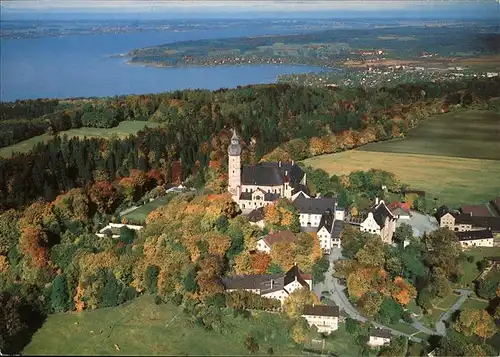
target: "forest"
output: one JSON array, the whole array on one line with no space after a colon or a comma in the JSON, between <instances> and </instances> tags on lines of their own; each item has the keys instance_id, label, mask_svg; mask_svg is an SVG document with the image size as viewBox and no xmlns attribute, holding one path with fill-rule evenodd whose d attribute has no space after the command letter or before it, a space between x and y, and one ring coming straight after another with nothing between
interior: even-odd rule
<instances>
[{"instance_id":1,"label":"forest","mask_svg":"<svg viewBox=\"0 0 500 357\"><path fill-rule=\"evenodd\" d=\"M1 326L0 349L4 352L19 352L49 313L115 306L144 293L155 294L159 303L167 301L184 306L193 322L210 330L225 328L217 324L222 307L275 309L273 302L242 294L224 295L218 277L227 274L283 272L299 261L302 270L320 279L329 266L321 258L318 237L298 232L298 213L285 199L266 209L265 220L271 230L290 229L296 234L297 244L275 247L270 256L251 253L257 238L266 233L245 220L225 192L226 150L232 127L237 129L245 144L244 161L302 159L309 156L348 149L365 143L399 136L432 114L469 106L487 107L489 98L500 92L500 79L490 79L450 84L425 83L382 90L343 89L337 90L277 85L250 86L232 90L206 91L179 91L165 94L104 98L20 101L2 104L2 123L9 123L10 132L2 133L4 142L16 142L37 134L41 127L28 125L50 116L42 128L56 133L67 125L109 127L123 120L149 120L164 123L162 127L146 130L122 140L82 139L57 136L51 141L37 145L32 152L0 160L0 317L8 323ZM122 227L118 238L94 236L95 230L111 221L119 222L118 209L125 202L135 202L152 190L164 191L163 184L181 182L199 189L198 193L180 195L148 215L145 229L138 235ZM321 172L312 174L312 184L319 190L339 194L346 204L360 204L379 193L380 181L398 193L402 186L391 174L373 171L332 178ZM303 341L307 329L297 317L298 306L314 302L314 296L300 290L285 308L295 341ZM399 278L411 279L387 268L391 274L391 299L399 306L416 294L413 289ZM358 260L372 253L352 253ZM366 191L368 197L359 198L359 194ZM385 258L374 265L386 264Z\"/></svg>"},{"instance_id":2,"label":"forest","mask_svg":"<svg viewBox=\"0 0 500 357\"><path fill-rule=\"evenodd\" d=\"M86 139L58 137L47 143L39 143L30 153L16 155L8 159L0 159L0 210L27 204L41 197L52 201L60 192L77 187L82 187L101 179L113 181L128 175L132 169L147 171L154 169L165 175L167 182L182 181L198 168L205 169L210 161L225 166L225 150L228 140L228 129L236 128L245 144L244 162L257 162L264 157L299 160L312 156L350 149L370 142L399 137L431 115L465 107L488 108L490 98L500 91L500 80L493 78L454 83L424 83L379 90L310 88L284 84L251 86L232 90L206 91L180 91L162 94L58 102L54 101L25 101L14 103L2 103L4 113L0 133L3 142L13 143L38 134L40 129L55 132L68 126L109 127L121 120L148 120L163 123L162 127L149 129L123 140ZM40 117L32 117L44 113L54 117L40 126L29 124L40 122ZM62 105L67 109L56 109Z\"/></svg>"}]
</instances>

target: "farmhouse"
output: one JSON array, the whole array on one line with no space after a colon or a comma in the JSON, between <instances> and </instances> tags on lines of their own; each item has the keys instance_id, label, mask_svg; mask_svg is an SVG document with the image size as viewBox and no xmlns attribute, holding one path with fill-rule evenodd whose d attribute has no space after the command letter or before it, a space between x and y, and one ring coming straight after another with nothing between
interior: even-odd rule
<instances>
[{"instance_id":1,"label":"farmhouse","mask_svg":"<svg viewBox=\"0 0 500 357\"><path fill-rule=\"evenodd\" d=\"M254 165L242 166L241 161L241 153L242 149L239 138L234 130L233 135L231 139L231 143L228 147L228 190L231 194L233 199L240 207L242 211L247 213L257 208L263 207L272 203L282 197L291 200L293 195L303 190L308 190L305 188L306 180L306 175L302 169L294 163L270 162L264 162Z\"/></svg>"},{"instance_id":2,"label":"farmhouse","mask_svg":"<svg viewBox=\"0 0 500 357\"><path fill-rule=\"evenodd\" d=\"M390 343L391 339L391 333L389 330L383 329L374 329L370 331L369 342L368 340L368 345L372 347L377 347L386 345Z\"/></svg>"},{"instance_id":3,"label":"farmhouse","mask_svg":"<svg viewBox=\"0 0 500 357\"><path fill-rule=\"evenodd\" d=\"M277 243L292 243L296 241L296 237L294 233L288 230L284 230L276 233L270 234L260 239L257 243L256 250L269 254L273 245Z\"/></svg>"},{"instance_id":4,"label":"farmhouse","mask_svg":"<svg viewBox=\"0 0 500 357\"><path fill-rule=\"evenodd\" d=\"M457 232L455 233L460 242L463 247L493 247L494 243L494 239L491 230L473 230L475 231Z\"/></svg>"},{"instance_id":5,"label":"farmhouse","mask_svg":"<svg viewBox=\"0 0 500 357\"><path fill-rule=\"evenodd\" d=\"M437 211L436 216L441 227L445 227L456 232L464 232L474 230L491 230L493 234L500 233L500 217L494 216L474 216L472 212L466 213L462 213L449 210L449 208L445 206L440 206Z\"/></svg>"},{"instance_id":6,"label":"farmhouse","mask_svg":"<svg viewBox=\"0 0 500 357\"><path fill-rule=\"evenodd\" d=\"M312 285L312 278L310 274L305 274L299 269L297 265L294 265L289 271L284 274L269 274L253 275L231 276L222 277L221 280L226 291L244 290L249 291L267 298L277 299L283 304L286 297L294 291L301 288L306 288L310 290Z\"/></svg>"},{"instance_id":7,"label":"farmhouse","mask_svg":"<svg viewBox=\"0 0 500 357\"><path fill-rule=\"evenodd\" d=\"M319 332L329 334L332 332L337 330L339 321L340 313L338 306L318 305L305 305L302 316L307 320L309 326L316 326Z\"/></svg>"},{"instance_id":8,"label":"farmhouse","mask_svg":"<svg viewBox=\"0 0 500 357\"><path fill-rule=\"evenodd\" d=\"M468 205L466 206L461 206L460 210L462 214L467 214L474 217L474 216L479 217L488 217L493 215L489 212L489 211L486 205Z\"/></svg>"},{"instance_id":9,"label":"farmhouse","mask_svg":"<svg viewBox=\"0 0 500 357\"><path fill-rule=\"evenodd\" d=\"M385 205L384 201L377 198L375 204L368 212L365 219L361 222L360 227L360 231L379 235L384 243L392 244L392 238L396 228L396 221L397 217L393 215L386 205Z\"/></svg>"}]
</instances>

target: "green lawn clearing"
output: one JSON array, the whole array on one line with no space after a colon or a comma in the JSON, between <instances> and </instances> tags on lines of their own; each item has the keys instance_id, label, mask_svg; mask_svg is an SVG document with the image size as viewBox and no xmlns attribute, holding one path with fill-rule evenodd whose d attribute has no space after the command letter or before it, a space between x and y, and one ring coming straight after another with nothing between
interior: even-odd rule
<instances>
[{"instance_id":1,"label":"green lawn clearing","mask_svg":"<svg viewBox=\"0 0 500 357\"><path fill-rule=\"evenodd\" d=\"M354 356L358 356L360 352L360 349L355 340L355 336L348 334L345 330L345 324L339 324L339 329L326 338L325 345L325 351L332 352L336 353L339 356L344 356L349 357ZM312 344L312 348L321 350L322 344Z\"/></svg>"},{"instance_id":2,"label":"green lawn clearing","mask_svg":"<svg viewBox=\"0 0 500 357\"><path fill-rule=\"evenodd\" d=\"M371 143L359 149L363 151L416 154L446 156L479 159L500 160L500 113L476 110L460 110L429 118L410 131L405 138L383 142Z\"/></svg>"},{"instance_id":3,"label":"green lawn clearing","mask_svg":"<svg viewBox=\"0 0 500 357\"><path fill-rule=\"evenodd\" d=\"M418 332L418 333L413 335L414 337L419 338L423 340L427 341L430 336L427 334L423 332Z\"/></svg>"},{"instance_id":4,"label":"green lawn clearing","mask_svg":"<svg viewBox=\"0 0 500 357\"><path fill-rule=\"evenodd\" d=\"M166 204L170 201L173 196L168 194L167 196L161 197L144 205L133 211L124 215L123 217L130 221L144 224L149 213L158 208Z\"/></svg>"},{"instance_id":5,"label":"green lawn clearing","mask_svg":"<svg viewBox=\"0 0 500 357\"><path fill-rule=\"evenodd\" d=\"M156 305L151 296L144 296L122 306L79 313L75 312L51 315L39 331L35 333L30 344L23 351L24 355L133 355L249 355L243 343L249 334L255 337L260 347L259 352L265 354L270 346L276 355L300 355L300 348L292 342L286 325L280 316L267 313L253 314L253 318L234 317L230 314L224 316L224 321L229 324L228 332L222 333L205 330L201 327L190 322L180 307L169 304Z\"/></svg>"},{"instance_id":6,"label":"green lawn clearing","mask_svg":"<svg viewBox=\"0 0 500 357\"><path fill-rule=\"evenodd\" d=\"M487 301L475 299L476 298L469 298L463 303L460 309L461 310L463 310L467 308L474 309L485 309L487 308L489 304Z\"/></svg>"},{"instance_id":7,"label":"green lawn clearing","mask_svg":"<svg viewBox=\"0 0 500 357\"><path fill-rule=\"evenodd\" d=\"M418 332L418 330L412 326L403 322L400 322L396 324L387 324L387 326L399 331L409 334L412 334Z\"/></svg>"},{"instance_id":8,"label":"green lawn clearing","mask_svg":"<svg viewBox=\"0 0 500 357\"><path fill-rule=\"evenodd\" d=\"M111 128L93 128L85 127L58 132L58 135L63 136L65 133L69 137L77 137L81 138L85 137L92 138L90 137L109 139L116 135L120 138L124 138L130 135L135 135L138 131L142 130L146 127L157 127L161 125L161 123L141 121L123 121L118 124L118 126ZM13 153L26 153L32 150L33 146L39 143L46 143L55 137L47 134L43 134L0 149L0 157L11 157Z\"/></svg>"},{"instance_id":9,"label":"green lawn clearing","mask_svg":"<svg viewBox=\"0 0 500 357\"><path fill-rule=\"evenodd\" d=\"M394 173L402 182L408 184L411 189L424 190L431 199L436 197L439 205L459 206L463 204L484 203L500 195L500 131L500 114L481 111L462 111L434 117L423 122L409 133L407 138L369 144L358 149L332 154L323 155L304 160L304 164L324 170L330 174L346 174L359 170L380 169Z\"/></svg>"}]
</instances>

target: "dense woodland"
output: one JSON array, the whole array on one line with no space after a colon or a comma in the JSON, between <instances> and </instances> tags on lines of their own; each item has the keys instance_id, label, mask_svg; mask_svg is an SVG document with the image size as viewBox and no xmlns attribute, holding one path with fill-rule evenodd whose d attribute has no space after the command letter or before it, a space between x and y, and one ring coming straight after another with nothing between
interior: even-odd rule
<instances>
[{"instance_id":1,"label":"dense woodland","mask_svg":"<svg viewBox=\"0 0 500 357\"><path fill-rule=\"evenodd\" d=\"M445 85L425 84L378 91L313 89L286 85L268 85L216 91L186 91L155 95L67 101L24 101L2 104L2 125L7 122L19 131L8 132L3 140L15 142L39 133L35 131L23 136L30 123L51 115L53 120L43 129L56 132L68 124L107 127L124 120L150 120L165 123L160 128L146 130L124 140L72 139L63 136L35 147L33 152L0 160L0 315L5 323L0 325L0 349L4 352L20 352L31 334L49 313L115 306L144 293L156 294L158 302L169 301L183 306L193 322L211 330L222 330L220 315L226 305L237 313L243 309L276 309L276 303L248 294L224 294L218 277L228 274L249 274L284 272L297 262L302 269L320 280L329 265L323 260L317 237L298 232L298 214L289 201L281 200L265 211L266 231L252 226L241 216L225 191L226 151L230 136L229 128L236 127L245 142L244 161L249 162L270 159L299 160L312 155L342 150L373 141L398 136L432 114L470 105L485 106L489 98L500 92L500 81L496 79ZM424 240L424 246L409 245L408 262L395 251L379 248L374 237L347 232L343 248L350 260L344 268L350 294L367 313L384 322L403 317L402 308L415 296L425 305L425 294L440 294L459 273L459 255L443 232ZM312 191L336 194L344 205L362 209L375 196L404 194L403 185L390 174L374 170L340 177L330 177L323 171L306 168ZM116 214L121 204L135 202L152 190L161 196L164 182L182 182L206 191L178 196L149 215L144 229L139 235L123 227L118 239L94 236L95 230L118 218ZM291 328L291 338L298 343L305 341L308 331L300 317L301 306L316 301L309 291L297 291L284 306ZM269 231L284 229L296 231L297 243L287 245L276 244L270 255L252 253L257 238ZM351 274L361 270L366 278L375 272L383 278L370 280L372 285L362 285ZM444 261L428 252L448 252ZM368 294L365 287L373 287L373 294ZM380 192L382 183L390 192ZM421 281L428 272L432 278ZM445 261L458 263L442 266Z\"/></svg>"},{"instance_id":2,"label":"dense woodland","mask_svg":"<svg viewBox=\"0 0 500 357\"><path fill-rule=\"evenodd\" d=\"M69 127L88 126L109 127L121 120L148 120L165 123L163 127L147 130L122 141L116 140L83 139L59 137L46 144L39 144L32 153L19 155L9 159L0 159L0 210L29 203L41 196L50 201L60 192L104 179L111 180L127 176L132 168L144 171L154 169L163 173L168 181L182 180L191 174L195 167L205 168L211 160L224 164L229 128L237 128L246 145L244 156L245 162L255 162L281 145L270 157L299 160L311 156L348 149L374 141L397 137L431 115L466 106L486 107L490 98L500 93L500 79L490 79L459 83L430 83L418 85L404 85L385 90L344 89L338 90L290 86L285 84L248 87L233 90L205 91L179 91L165 94L68 101L26 101L2 104L4 113L0 133L3 142L17 142L40 132L30 132L29 122L37 123L41 118L30 118L26 116L49 112L53 119L46 122L46 131L53 132ZM56 111L59 105L68 109Z\"/></svg>"}]
</instances>

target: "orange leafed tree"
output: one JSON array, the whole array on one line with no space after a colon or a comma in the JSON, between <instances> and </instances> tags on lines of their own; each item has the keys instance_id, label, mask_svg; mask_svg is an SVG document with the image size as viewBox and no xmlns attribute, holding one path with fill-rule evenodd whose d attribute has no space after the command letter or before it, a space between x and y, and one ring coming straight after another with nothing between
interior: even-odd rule
<instances>
[{"instance_id":1,"label":"orange leafed tree","mask_svg":"<svg viewBox=\"0 0 500 357\"><path fill-rule=\"evenodd\" d=\"M46 265L49 259L49 255L47 250L44 245L47 243L47 235L40 226L33 226L24 228L21 234L19 244L20 242L20 246L21 252L28 256L32 265L36 267L42 267Z\"/></svg>"},{"instance_id":2,"label":"orange leafed tree","mask_svg":"<svg viewBox=\"0 0 500 357\"><path fill-rule=\"evenodd\" d=\"M269 225L279 225L280 221L280 213L278 209L275 204L267 205L264 209L264 221Z\"/></svg>"},{"instance_id":3,"label":"orange leafed tree","mask_svg":"<svg viewBox=\"0 0 500 357\"><path fill-rule=\"evenodd\" d=\"M264 274L267 269L271 261L271 259L269 255L265 253L261 252L257 252L257 253L251 255L251 267L253 270L254 274Z\"/></svg>"},{"instance_id":4,"label":"orange leafed tree","mask_svg":"<svg viewBox=\"0 0 500 357\"><path fill-rule=\"evenodd\" d=\"M102 212L109 213L109 212L119 197L119 194L116 188L111 184L104 181L94 183L89 190L90 199L96 204L98 209Z\"/></svg>"},{"instance_id":5,"label":"orange leafed tree","mask_svg":"<svg viewBox=\"0 0 500 357\"><path fill-rule=\"evenodd\" d=\"M392 297L401 305L406 306L410 301L416 297L416 290L414 286L404 281L403 278L398 276L394 280L394 288L392 293Z\"/></svg>"},{"instance_id":6,"label":"orange leafed tree","mask_svg":"<svg viewBox=\"0 0 500 357\"><path fill-rule=\"evenodd\" d=\"M85 302L83 301L84 293L84 288L82 288L80 284L79 284L76 289L76 293L73 300L74 300L75 304L75 310L79 312L84 310L85 308Z\"/></svg>"}]
</instances>

